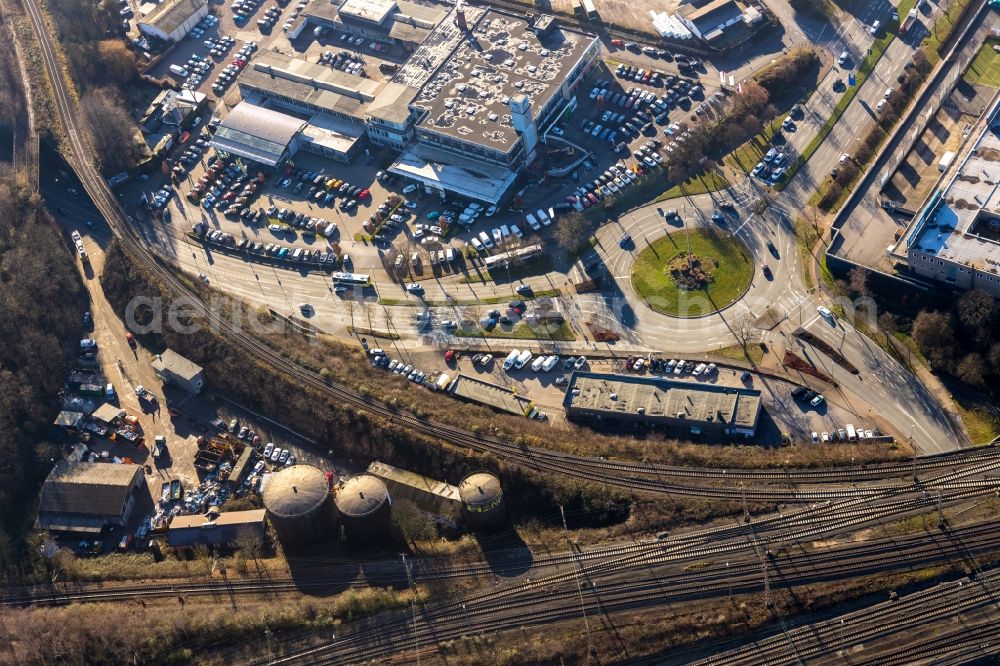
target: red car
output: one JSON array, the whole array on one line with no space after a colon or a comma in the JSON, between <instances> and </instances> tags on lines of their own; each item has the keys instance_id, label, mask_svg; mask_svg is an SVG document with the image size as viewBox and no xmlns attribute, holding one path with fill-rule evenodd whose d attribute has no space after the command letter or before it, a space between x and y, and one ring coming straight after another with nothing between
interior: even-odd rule
<instances>
[{"instance_id":1,"label":"red car","mask_svg":"<svg viewBox=\"0 0 1000 666\"><path fill-rule=\"evenodd\" d=\"M455 356L455 352L453 350L449 350L445 352L444 356L444 360L448 363L450 363L454 360Z\"/></svg>"},{"instance_id":2,"label":"red car","mask_svg":"<svg viewBox=\"0 0 1000 666\"><path fill-rule=\"evenodd\" d=\"M127 332L125 337L130 348L135 349L136 347L136 342L134 336L129 332Z\"/></svg>"},{"instance_id":3,"label":"red car","mask_svg":"<svg viewBox=\"0 0 1000 666\"><path fill-rule=\"evenodd\" d=\"M360 200L364 200L370 197L370 193L368 189L363 189L358 195L358 199Z\"/></svg>"},{"instance_id":4,"label":"red car","mask_svg":"<svg viewBox=\"0 0 1000 666\"><path fill-rule=\"evenodd\" d=\"M618 39L612 39L611 42L612 45L617 47L621 47L625 44L622 40Z\"/></svg>"},{"instance_id":5,"label":"red car","mask_svg":"<svg viewBox=\"0 0 1000 666\"><path fill-rule=\"evenodd\" d=\"M592 203L590 204L597 204L599 200L593 192L589 192L587 195L588 200Z\"/></svg>"},{"instance_id":6,"label":"red car","mask_svg":"<svg viewBox=\"0 0 1000 666\"><path fill-rule=\"evenodd\" d=\"M222 201L227 201L235 197L236 193L234 191L230 191L225 193L222 197Z\"/></svg>"},{"instance_id":7,"label":"red car","mask_svg":"<svg viewBox=\"0 0 1000 666\"><path fill-rule=\"evenodd\" d=\"M246 61L243 60L238 58L232 61L232 64L237 67L241 68L245 66L246 62Z\"/></svg>"}]
</instances>

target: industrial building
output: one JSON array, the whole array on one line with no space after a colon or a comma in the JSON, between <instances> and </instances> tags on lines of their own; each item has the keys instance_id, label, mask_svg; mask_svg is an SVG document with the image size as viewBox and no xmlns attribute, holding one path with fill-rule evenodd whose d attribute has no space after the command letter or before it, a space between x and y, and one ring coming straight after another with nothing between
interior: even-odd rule
<instances>
[{"instance_id":1,"label":"industrial building","mask_svg":"<svg viewBox=\"0 0 1000 666\"><path fill-rule=\"evenodd\" d=\"M456 513L460 505L460 497L458 488L445 482L433 479L377 461L370 464L367 470L367 474L382 480L394 500L408 499L423 511L443 516L450 516Z\"/></svg>"},{"instance_id":2,"label":"industrial building","mask_svg":"<svg viewBox=\"0 0 1000 666\"><path fill-rule=\"evenodd\" d=\"M207 0L167 0L138 21L138 29L145 35L165 41L179 42L210 12Z\"/></svg>"},{"instance_id":3,"label":"industrial building","mask_svg":"<svg viewBox=\"0 0 1000 666\"><path fill-rule=\"evenodd\" d=\"M423 57L422 65L435 73L423 84L412 105L423 113L415 129L415 140L391 167L390 171L421 184L429 193L452 194L494 205L505 195L518 175L536 159L543 130L556 121L599 53L599 40L593 35L556 27L554 22L492 9L475 14L457 9L455 19L467 39L459 38L450 50L438 49L414 55Z\"/></svg>"},{"instance_id":4,"label":"industrial building","mask_svg":"<svg viewBox=\"0 0 1000 666\"><path fill-rule=\"evenodd\" d=\"M903 247L910 270L917 275L963 290L982 289L1000 299L1000 181L1000 116L997 103L987 117L991 119L979 138L965 153L962 161L952 160L952 172L946 174L943 186L934 193L915 217L903 239Z\"/></svg>"},{"instance_id":5,"label":"industrial building","mask_svg":"<svg viewBox=\"0 0 1000 666\"><path fill-rule=\"evenodd\" d=\"M246 534L252 534L262 541L264 534L264 521L266 512L264 509L226 512L219 512L214 506L206 515L200 514L174 517L169 526L167 536L168 545L175 548L192 547L198 545L218 547L231 547L237 539Z\"/></svg>"},{"instance_id":6,"label":"industrial building","mask_svg":"<svg viewBox=\"0 0 1000 666\"><path fill-rule=\"evenodd\" d=\"M361 543L370 543L385 536L388 531L391 508L391 499L386 484L379 478L366 474L353 477L343 482L336 488L335 499L345 537L350 541Z\"/></svg>"},{"instance_id":7,"label":"industrial building","mask_svg":"<svg viewBox=\"0 0 1000 666\"><path fill-rule=\"evenodd\" d=\"M192 394L199 394L204 386L204 373L201 367L170 349L166 349L162 354L156 356L151 364L158 378L166 384L173 384Z\"/></svg>"},{"instance_id":8,"label":"industrial building","mask_svg":"<svg viewBox=\"0 0 1000 666\"><path fill-rule=\"evenodd\" d=\"M720 39L728 28L741 24L749 25L761 19L762 15L754 7L747 7L746 11L734 0L690 0L679 5L676 12L676 16L682 24L700 39L710 43Z\"/></svg>"},{"instance_id":9,"label":"industrial building","mask_svg":"<svg viewBox=\"0 0 1000 666\"><path fill-rule=\"evenodd\" d=\"M400 154L388 170L440 196L454 195L492 205L505 196L517 178L537 157L545 128L555 122L573 98L583 78L600 53L600 42L594 35L558 27L550 17L516 14L490 8L452 8L389 0L348 0L339 4L312 2L303 13L309 23L416 49L390 81L377 81L273 51L260 52L236 81L243 100L224 121L212 142L218 151L272 168L302 149L347 163L371 146L389 149Z\"/></svg>"},{"instance_id":10,"label":"industrial building","mask_svg":"<svg viewBox=\"0 0 1000 666\"><path fill-rule=\"evenodd\" d=\"M762 406L760 391L750 389L695 382L670 380L655 376L622 375L582 372L574 372L570 379L563 404L568 418L613 427L630 425L664 429L684 435L742 436L749 437L755 434Z\"/></svg>"},{"instance_id":11,"label":"industrial building","mask_svg":"<svg viewBox=\"0 0 1000 666\"><path fill-rule=\"evenodd\" d=\"M396 46L411 52L427 39L448 14L450 8L446 5L415 2L404 0L344 0L339 2L311 2L302 13L310 25L326 27L337 32L361 36L384 45Z\"/></svg>"},{"instance_id":12,"label":"industrial building","mask_svg":"<svg viewBox=\"0 0 1000 666\"><path fill-rule=\"evenodd\" d=\"M459 492L462 505L462 514L467 526L472 530L486 530L495 529L506 523L506 510L499 478L487 472L478 472L465 477L459 484Z\"/></svg>"},{"instance_id":13,"label":"industrial building","mask_svg":"<svg viewBox=\"0 0 1000 666\"><path fill-rule=\"evenodd\" d=\"M336 518L328 479L324 472L312 465L292 465L265 477L262 495L267 516L279 539L284 546L293 548L325 539L335 532Z\"/></svg>"},{"instance_id":14,"label":"industrial building","mask_svg":"<svg viewBox=\"0 0 1000 666\"><path fill-rule=\"evenodd\" d=\"M129 519L137 499L145 490L145 478L140 465L60 461L53 467L42 488L35 528L70 535L99 534L109 526L124 526Z\"/></svg>"},{"instance_id":15,"label":"industrial building","mask_svg":"<svg viewBox=\"0 0 1000 666\"><path fill-rule=\"evenodd\" d=\"M403 85L375 81L274 51L266 51L258 54L238 79L238 86L243 100L224 120L212 141L217 150L271 167L283 162L301 149L349 164L370 143L399 150L410 141L416 114L409 106L418 91Z\"/></svg>"},{"instance_id":16,"label":"industrial building","mask_svg":"<svg viewBox=\"0 0 1000 666\"><path fill-rule=\"evenodd\" d=\"M459 374L447 389L452 396L465 401L486 405L496 410L521 416L529 414L533 408L533 404L530 398L515 393L509 388L481 380L475 377Z\"/></svg>"},{"instance_id":17,"label":"industrial building","mask_svg":"<svg viewBox=\"0 0 1000 666\"><path fill-rule=\"evenodd\" d=\"M177 91L168 89L160 92L146 109L139 124L143 140L151 155L159 155L172 149L185 127L189 126L189 122L203 110L207 95L193 90L183 90Z\"/></svg>"}]
</instances>

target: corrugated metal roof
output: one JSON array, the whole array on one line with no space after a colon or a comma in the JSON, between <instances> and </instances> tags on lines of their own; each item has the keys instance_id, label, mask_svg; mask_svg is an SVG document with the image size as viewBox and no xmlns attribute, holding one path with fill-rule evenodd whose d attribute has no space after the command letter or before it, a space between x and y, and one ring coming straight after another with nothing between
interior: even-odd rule
<instances>
[{"instance_id":1,"label":"corrugated metal roof","mask_svg":"<svg viewBox=\"0 0 1000 666\"><path fill-rule=\"evenodd\" d=\"M132 486L138 475L141 479L141 467L137 465L60 461L51 471L43 487L39 507L39 514L54 514L116 517L121 515Z\"/></svg>"},{"instance_id":2,"label":"corrugated metal roof","mask_svg":"<svg viewBox=\"0 0 1000 666\"><path fill-rule=\"evenodd\" d=\"M171 33L198 11L207 4L207 0L173 0L173 2L166 2L162 4L154 11L142 19L139 23L153 26L167 34Z\"/></svg>"},{"instance_id":3,"label":"corrugated metal roof","mask_svg":"<svg viewBox=\"0 0 1000 666\"><path fill-rule=\"evenodd\" d=\"M108 403L104 403L93 412L91 417L106 424L110 423L121 416L124 412L121 408Z\"/></svg>"}]
</instances>

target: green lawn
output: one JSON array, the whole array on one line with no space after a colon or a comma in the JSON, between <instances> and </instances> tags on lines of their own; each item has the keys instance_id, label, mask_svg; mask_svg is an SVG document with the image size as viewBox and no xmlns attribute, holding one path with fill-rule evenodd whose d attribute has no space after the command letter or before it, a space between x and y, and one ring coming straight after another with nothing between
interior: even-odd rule
<instances>
[{"instance_id":1,"label":"green lawn","mask_svg":"<svg viewBox=\"0 0 1000 666\"><path fill-rule=\"evenodd\" d=\"M1000 88L1000 55L993 47L1000 44L1000 40L989 39L982 46L964 76L964 80L970 83Z\"/></svg>"},{"instance_id":2,"label":"green lawn","mask_svg":"<svg viewBox=\"0 0 1000 666\"><path fill-rule=\"evenodd\" d=\"M750 253L740 242L715 230L706 228L671 232L642 249L637 256L633 269L632 281L637 292L656 312L679 317L695 317L707 315L728 305L741 297L748 287L752 277L754 266ZM668 273L667 268L671 261L689 250L693 254L706 262L712 259L719 263L714 269L713 279L705 289L681 290Z\"/></svg>"},{"instance_id":3,"label":"green lawn","mask_svg":"<svg viewBox=\"0 0 1000 666\"><path fill-rule=\"evenodd\" d=\"M723 190L730 186L720 171L713 170L707 173L697 174L686 181L671 188L657 197L654 201L658 202L683 196L690 196Z\"/></svg>"},{"instance_id":4,"label":"green lawn","mask_svg":"<svg viewBox=\"0 0 1000 666\"><path fill-rule=\"evenodd\" d=\"M576 336L568 324L564 322L558 326L553 324L541 324L533 326L522 320L508 329L498 325L490 331L479 329L468 330L461 328L456 329L453 333L456 337L478 338L513 339L545 340L562 341L576 341Z\"/></svg>"}]
</instances>

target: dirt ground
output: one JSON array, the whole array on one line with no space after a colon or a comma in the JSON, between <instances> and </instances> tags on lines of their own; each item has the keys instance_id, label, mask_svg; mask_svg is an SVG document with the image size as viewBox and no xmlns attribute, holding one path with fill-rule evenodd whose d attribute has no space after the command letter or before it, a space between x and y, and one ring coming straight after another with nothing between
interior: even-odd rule
<instances>
[{"instance_id":1,"label":"dirt ground","mask_svg":"<svg viewBox=\"0 0 1000 666\"><path fill-rule=\"evenodd\" d=\"M983 86L973 86L962 82L929 122L905 160L896 171L883 191L884 197L915 211L933 190L941 175L937 165L947 151L957 151L963 140L963 130L976 122L980 108L992 97L995 89Z\"/></svg>"}]
</instances>

